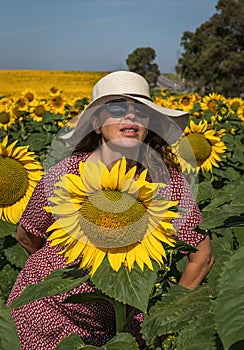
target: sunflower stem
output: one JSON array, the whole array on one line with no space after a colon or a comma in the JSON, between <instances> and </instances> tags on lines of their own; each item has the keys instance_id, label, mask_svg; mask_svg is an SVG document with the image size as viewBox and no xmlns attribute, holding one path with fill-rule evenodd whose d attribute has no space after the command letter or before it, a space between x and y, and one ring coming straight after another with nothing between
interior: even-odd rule
<instances>
[{"instance_id":1,"label":"sunflower stem","mask_svg":"<svg viewBox=\"0 0 244 350\"><path fill-rule=\"evenodd\" d=\"M119 333L127 331L125 330L127 322L126 321L126 305L122 303L115 300L114 299L113 304L115 310L116 322L116 333Z\"/></svg>"}]
</instances>

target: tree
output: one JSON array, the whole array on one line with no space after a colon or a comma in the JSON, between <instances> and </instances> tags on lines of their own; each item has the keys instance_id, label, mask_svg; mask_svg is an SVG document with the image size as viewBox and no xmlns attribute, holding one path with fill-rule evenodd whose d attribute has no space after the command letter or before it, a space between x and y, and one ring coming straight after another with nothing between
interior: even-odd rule
<instances>
[{"instance_id":1,"label":"tree","mask_svg":"<svg viewBox=\"0 0 244 350\"><path fill-rule=\"evenodd\" d=\"M217 12L206 22L196 29L195 33L189 32L184 32L181 40L181 44L184 48L184 52L178 61L176 68L177 73L187 80L194 83L198 92L214 92L221 93L228 97L242 96L244 92L244 20L244 0L219 0L216 6Z\"/></svg>"},{"instance_id":2,"label":"tree","mask_svg":"<svg viewBox=\"0 0 244 350\"><path fill-rule=\"evenodd\" d=\"M149 47L144 47L146 48L139 48L135 49L130 55L129 53L126 63L130 71L135 72L143 76L148 82L151 87L157 86L156 85L158 77L160 74L160 72L156 63L152 63L154 60L156 56L155 50Z\"/></svg>"}]
</instances>

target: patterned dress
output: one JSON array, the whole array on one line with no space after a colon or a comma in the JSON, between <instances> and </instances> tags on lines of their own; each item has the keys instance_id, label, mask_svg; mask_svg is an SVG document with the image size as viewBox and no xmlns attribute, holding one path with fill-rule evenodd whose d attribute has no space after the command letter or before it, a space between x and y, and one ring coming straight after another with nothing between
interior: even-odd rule
<instances>
[{"instance_id":1,"label":"patterned dress","mask_svg":"<svg viewBox=\"0 0 244 350\"><path fill-rule=\"evenodd\" d=\"M110 303L100 302L93 304L86 303L80 304L62 303L67 297L73 294L91 292L96 289L90 282L86 282L69 292L51 297L44 298L30 303L22 307L12 310L12 315L17 327L22 349L27 350L53 350L61 339L73 333L78 334L86 344L93 342L91 345L102 346L116 334L114 310ZM53 195L54 186L63 174L68 173L79 174L78 166L80 161L85 161L89 154L82 154L68 157L50 169L36 187L32 196L21 219L20 223L25 230L39 237L46 237L46 229L55 221L51 213L47 213L43 207L48 205L48 198ZM178 200L181 207L188 209L188 213L183 213L180 219L175 219L174 225L179 231L178 237L189 244L196 246L204 239L203 235L198 234L192 230L202 219L200 213L189 186L180 172L172 169L170 183L162 194L169 196L171 200ZM62 255L57 254L59 247L51 247L47 241L36 253L30 255L23 269L17 278L9 297L7 305L17 298L25 287L29 284L35 284L41 281L53 271L65 267L65 260ZM133 329L138 326L142 319L140 313L133 321Z\"/></svg>"}]
</instances>

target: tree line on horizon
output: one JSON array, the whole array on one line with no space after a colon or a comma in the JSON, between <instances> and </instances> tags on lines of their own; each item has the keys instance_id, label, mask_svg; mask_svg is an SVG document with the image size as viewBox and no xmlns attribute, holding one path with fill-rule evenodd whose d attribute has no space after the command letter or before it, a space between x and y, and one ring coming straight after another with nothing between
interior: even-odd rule
<instances>
[{"instance_id":1,"label":"tree line on horizon","mask_svg":"<svg viewBox=\"0 0 244 350\"><path fill-rule=\"evenodd\" d=\"M195 32L185 31L181 39L181 44L183 51L175 68L178 76L186 82L186 89L190 88L201 94L214 92L223 94L228 97L244 96L244 36L244 0L219 0L216 6L217 11L210 19L199 26ZM156 57L156 53L154 49L149 47L142 47L136 49L127 56L126 63L130 71L133 71L145 77L151 87L156 87L158 78L161 73L157 64L153 62Z\"/></svg>"}]
</instances>

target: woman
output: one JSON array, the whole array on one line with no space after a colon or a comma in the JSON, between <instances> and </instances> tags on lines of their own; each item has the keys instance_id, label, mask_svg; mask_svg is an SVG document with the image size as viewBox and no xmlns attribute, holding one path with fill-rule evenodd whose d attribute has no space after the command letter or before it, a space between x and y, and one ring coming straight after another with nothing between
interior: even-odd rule
<instances>
[{"instance_id":1,"label":"woman","mask_svg":"<svg viewBox=\"0 0 244 350\"><path fill-rule=\"evenodd\" d=\"M126 156L128 169L137 164L138 174L146 167L149 171L147 180L157 182L167 182L167 187L163 191L163 195L172 200L179 201L179 205L189 211L182 214L180 218L174 220L174 225L178 231L178 237L188 243L197 247L197 252L189 254L189 262L179 282L187 288L192 289L202 282L212 265L213 261L213 256L209 237L198 234L192 230L201 220L201 216L190 189L184 178L172 161L168 149L168 145L175 141L181 134L188 120L188 115L181 111L171 110L155 105L150 98L148 83L141 76L131 72L120 71L109 74L103 78L94 86L92 102L82 114L74 130L62 137L70 145L74 148L72 155L64 159L50 169L37 186L21 219L17 230L16 239L30 254L25 266L18 277L8 300L8 305L18 296L27 284L40 282L55 269L62 269L65 265L65 260L63 256L57 253L59 248L51 245L46 241L47 229L55 220L51 213L44 209L48 204L48 198L52 197L55 185L63 174L71 173L79 175L79 163L89 161L97 162L102 161L110 169L121 156ZM94 345L101 346L115 335L114 320L114 312L111 306L107 304L63 304L62 302L71 294L94 291L94 286L88 283L83 283L73 291L50 298L45 298L26 305L18 309L11 310L17 327L23 350L43 349L54 349L61 339L72 333L80 335L85 343L93 342Z\"/></svg>"}]
</instances>

